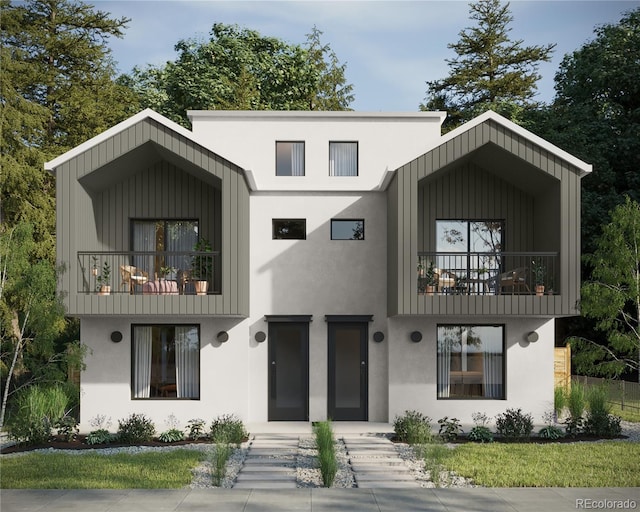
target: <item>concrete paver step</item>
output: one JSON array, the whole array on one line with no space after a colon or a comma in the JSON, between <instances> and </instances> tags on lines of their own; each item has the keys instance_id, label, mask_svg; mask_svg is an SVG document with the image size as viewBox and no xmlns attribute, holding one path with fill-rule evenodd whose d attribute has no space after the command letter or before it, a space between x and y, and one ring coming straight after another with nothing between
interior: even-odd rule
<instances>
[{"instance_id":1,"label":"concrete paver step","mask_svg":"<svg viewBox=\"0 0 640 512\"><path fill-rule=\"evenodd\" d=\"M375 472L387 473L392 471L396 473L401 472L405 472L409 473L410 469L405 465L396 465L392 466L384 465L360 464L356 464L352 463L351 466L354 472L364 472L368 473Z\"/></svg>"},{"instance_id":2,"label":"concrete paver step","mask_svg":"<svg viewBox=\"0 0 640 512\"><path fill-rule=\"evenodd\" d=\"M415 481L415 478L409 473L408 473L400 472L402 473L388 472L383 473L379 472L357 472L355 475L356 482L375 481Z\"/></svg>"},{"instance_id":3,"label":"concrete paver step","mask_svg":"<svg viewBox=\"0 0 640 512\"><path fill-rule=\"evenodd\" d=\"M269 472L265 473L261 472L256 473L254 472L249 472L247 473L241 472L237 475L236 480L237 482L242 481L296 481L296 471L287 473L279 473Z\"/></svg>"},{"instance_id":4,"label":"concrete paver step","mask_svg":"<svg viewBox=\"0 0 640 512\"><path fill-rule=\"evenodd\" d=\"M271 472L278 473L276 472L284 473L291 472L293 468L289 466L290 467L279 465L253 465L249 466L244 466L239 473L248 472L259 472L263 473L267 472Z\"/></svg>"},{"instance_id":5,"label":"concrete paver step","mask_svg":"<svg viewBox=\"0 0 640 512\"><path fill-rule=\"evenodd\" d=\"M295 480L288 482L276 482L262 481L252 482L248 481L240 482L236 482L233 487L239 489L294 489L298 487Z\"/></svg>"},{"instance_id":6,"label":"concrete paver step","mask_svg":"<svg viewBox=\"0 0 640 512\"><path fill-rule=\"evenodd\" d=\"M244 465L292 465L296 462L294 457L290 458L283 458L253 457L247 457L244 461Z\"/></svg>"},{"instance_id":7,"label":"concrete paver step","mask_svg":"<svg viewBox=\"0 0 640 512\"><path fill-rule=\"evenodd\" d=\"M413 481L383 482L362 482L358 483L358 488L367 489L377 489L392 488L396 489L413 488L420 488L420 484L414 480Z\"/></svg>"}]
</instances>

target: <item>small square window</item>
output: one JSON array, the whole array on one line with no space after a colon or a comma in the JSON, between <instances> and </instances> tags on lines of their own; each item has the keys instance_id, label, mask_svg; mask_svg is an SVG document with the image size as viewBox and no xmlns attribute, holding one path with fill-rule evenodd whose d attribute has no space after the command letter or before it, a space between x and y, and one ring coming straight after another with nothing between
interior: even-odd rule
<instances>
[{"instance_id":1,"label":"small square window","mask_svg":"<svg viewBox=\"0 0 640 512\"><path fill-rule=\"evenodd\" d=\"M305 142L284 142L276 142L276 176L305 176Z\"/></svg>"},{"instance_id":2,"label":"small square window","mask_svg":"<svg viewBox=\"0 0 640 512\"><path fill-rule=\"evenodd\" d=\"M358 176L358 142L329 142L329 176Z\"/></svg>"},{"instance_id":3,"label":"small square window","mask_svg":"<svg viewBox=\"0 0 640 512\"><path fill-rule=\"evenodd\" d=\"M274 240L279 239L298 239L302 240L306 239L306 219L272 219L272 237Z\"/></svg>"},{"instance_id":4,"label":"small square window","mask_svg":"<svg viewBox=\"0 0 640 512\"><path fill-rule=\"evenodd\" d=\"M331 219L331 240L364 240L364 219Z\"/></svg>"}]
</instances>

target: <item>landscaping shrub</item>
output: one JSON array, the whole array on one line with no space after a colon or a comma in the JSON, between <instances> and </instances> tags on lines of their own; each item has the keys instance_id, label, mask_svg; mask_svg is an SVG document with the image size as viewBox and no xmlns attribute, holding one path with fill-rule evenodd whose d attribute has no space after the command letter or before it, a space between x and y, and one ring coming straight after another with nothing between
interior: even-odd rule
<instances>
[{"instance_id":1,"label":"landscaping shrub","mask_svg":"<svg viewBox=\"0 0 640 512\"><path fill-rule=\"evenodd\" d=\"M119 425L118 434L117 432L118 441L125 444L138 444L151 441L155 433L155 428L153 422L143 414L137 414L133 413L128 418L118 421Z\"/></svg>"},{"instance_id":2,"label":"landscaping shrub","mask_svg":"<svg viewBox=\"0 0 640 512\"><path fill-rule=\"evenodd\" d=\"M181 430L174 428L168 430L161 433L158 438L162 442L167 443L178 442L184 440L184 434Z\"/></svg>"},{"instance_id":3,"label":"landscaping shrub","mask_svg":"<svg viewBox=\"0 0 640 512\"><path fill-rule=\"evenodd\" d=\"M566 391L564 386L556 386L554 389L554 405L555 419L559 418L566 406L567 398Z\"/></svg>"},{"instance_id":4,"label":"landscaping shrub","mask_svg":"<svg viewBox=\"0 0 640 512\"><path fill-rule=\"evenodd\" d=\"M456 418L449 419L446 415L445 417L437 421L440 426L438 434L443 441L447 442L451 442L456 440L459 434L463 432L459 420Z\"/></svg>"},{"instance_id":5,"label":"landscaping shrub","mask_svg":"<svg viewBox=\"0 0 640 512\"><path fill-rule=\"evenodd\" d=\"M603 386L595 386L590 388L586 395L588 406L588 410L586 418L583 424L583 431L587 434L602 437L614 437L619 436L621 432L620 419L619 417L611 415L611 407L608 402L608 390Z\"/></svg>"},{"instance_id":6,"label":"landscaping shrub","mask_svg":"<svg viewBox=\"0 0 640 512\"><path fill-rule=\"evenodd\" d=\"M475 442L484 443L488 443L493 442L493 434L487 425L488 421L487 414L477 412L472 414L472 418L475 424L470 431L468 436L469 440Z\"/></svg>"},{"instance_id":7,"label":"landscaping shrub","mask_svg":"<svg viewBox=\"0 0 640 512\"><path fill-rule=\"evenodd\" d=\"M65 416L58 421L55 426L58 434L64 438L68 442L74 441L76 439L79 432L78 423L75 418L69 416Z\"/></svg>"},{"instance_id":8,"label":"landscaping shrub","mask_svg":"<svg viewBox=\"0 0 640 512\"><path fill-rule=\"evenodd\" d=\"M315 424L314 429L316 444L318 451L318 457L321 475L325 487L331 487L334 481L338 468L333 433L330 421L323 421Z\"/></svg>"},{"instance_id":9,"label":"landscaping shrub","mask_svg":"<svg viewBox=\"0 0 640 512\"><path fill-rule=\"evenodd\" d=\"M431 419L419 412L413 410L405 412L403 416L397 416L394 420L394 430L397 440L401 442L405 442L411 444L423 444L433 441L433 436L430 425Z\"/></svg>"},{"instance_id":10,"label":"landscaping shrub","mask_svg":"<svg viewBox=\"0 0 640 512\"><path fill-rule=\"evenodd\" d=\"M187 437L192 440L196 440L201 439L207 437L205 429L205 421L199 418L188 420L188 432Z\"/></svg>"},{"instance_id":11,"label":"landscaping shrub","mask_svg":"<svg viewBox=\"0 0 640 512\"><path fill-rule=\"evenodd\" d=\"M533 431L533 419L531 414L524 414L520 408L518 409L507 409L505 413L500 414L496 416L496 430L498 434L509 440L515 440L528 439Z\"/></svg>"},{"instance_id":12,"label":"landscaping shrub","mask_svg":"<svg viewBox=\"0 0 640 512\"><path fill-rule=\"evenodd\" d=\"M583 417L586 403L585 388L578 382L572 382L571 388L566 397L566 406L570 416L564 421L566 434L571 437L574 437L582 431L583 427Z\"/></svg>"},{"instance_id":13,"label":"landscaping shrub","mask_svg":"<svg viewBox=\"0 0 640 512\"><path fill-rule=\"evenodd\" d=\"M89 433L86 438L86 443L90 445L101 444L107 444L112 442L115 440L116 436L105 429L97 429Z\"/></svg>"},{"instance_id":14,"label":"landscaping shrub","mask_svg":"<svg viewBox=\"0 0 640 512\"><path fill-rule=\"evenodd\" d=\"M546 426L541 429L538 433L539 437L545 439L556 440L564 437L564 432L558 427L554 425L557 412L554 406L554 411L545 413L542 418L546 421Z\"/></svg>"},{"instance_id":15,"label":"landscaping shrub","mask_svg":"<svg viewBox=\"0 0 640 512\"><path fill-rule=\"evenodd\" d=\"M46 387L35 385L27 388L20 392L16 399L16 408L8 427L10 437L21 443L32 445L46 442L52 436L52 428L64 417L68 403L68 396L60 386Z\"/></svg>"},{"instance_id":16,"label":"landscaping shrub","mask_svg":"<svg viewBox=\"0 0 640 512\"><path fill-rule=\"evenodd\" d=\"M222 415L214 419L210 427L209 438L215 443L229 443L239 445L249 436L242 421L233 415L226 414L228 415Z\"/></svg>"},{"instance_id":17,"label":"landscaping shrub","mask_svg":"<svg viewBox=\"0 0 640 512\"><path fill-rule=\"evenodd\" d=\"M220 487L226 474L226 465L231 453L231 446L227 443L217 443L215 450L211 457L211 472L212 482L214 486Z\"/></svg>"}]
</instances>

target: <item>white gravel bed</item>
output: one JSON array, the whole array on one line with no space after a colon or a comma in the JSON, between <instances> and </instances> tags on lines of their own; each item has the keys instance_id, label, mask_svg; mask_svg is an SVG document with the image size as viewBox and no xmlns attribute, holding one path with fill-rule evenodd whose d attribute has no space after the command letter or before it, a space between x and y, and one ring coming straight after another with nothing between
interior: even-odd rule
<instances>
[{"instance_id":1,"label":"white gravel bed","mask_svg":"<svg viewBox=\"0 0 640 512\"><path fill-rule=\"evenodd\" d=\"M317 456L318 452L313 437L301 437L299 443L299 448L297 462L297 487L302 488L312 488L323 487L321 473L318 466ZM349 464L345 445L343 439L336 439L336 456L338 464L338 469L333 484L332 488L350 488L355 487L355 482L351 468Z\"/></svg>"},{"instance_id":2,"label":"white gravel bed","mask_svg":"<svg viewBox=\"0 0 640 512\"><path fill-rule=\"evenodd\" d=\"M457 475L453 472L447 471L441 471L437 476L438 480L434 479L430 471L425 468L425 461L421 458L417 457L413 447L404 443L395 443L394 445L400 456L411 471L415 479L420 483L421 487L426 488L444 487L451 488L476 487L471 480ZM455 449L455 445L445 444L448 449Z\"/></svg>"},{"instance_id":3,"label":"white gravel bed","mask_svg":"<svg viewBox=\"0 0 640 512\"><path fill-rule=\"evenodd\" d=\"M214 488L212 475L214 468L212 462L212 458L215 452L215 445L208 445L207 456L205 460L191 472L193 475L191 484L188 486L192 489ZM225 476L220 487L223 488L232 488L238 473L242 467L248 451L248 443L244 443L238 448L234 448L227 462Z\"/></svg>"}]
</instances>

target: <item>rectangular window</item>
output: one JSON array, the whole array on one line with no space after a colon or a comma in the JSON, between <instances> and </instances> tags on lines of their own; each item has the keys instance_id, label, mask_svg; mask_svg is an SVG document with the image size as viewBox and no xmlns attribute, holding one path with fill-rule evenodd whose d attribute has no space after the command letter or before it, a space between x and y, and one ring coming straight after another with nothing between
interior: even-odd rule
<instances>
[{"instance_id":1,"label":"rectangular window","mask_svg":"<svg viewBox=\"0 0 640 512\"><path fill-rule=\"evenodd\" d=\"M305 142L286 142L276 142L276 176L305 176Z\"/></svg>"},{"instance_id":2,"label":"rectangular window","mask_svg":"<svg viewBox=\"0 0 640 512\"><path fill-rule=\"evenodd\" d=\"M306 219L272 219L272 237L274 240L279 239L297 239L302 240L306 239Z\"/></svg>"},{"instance_id":3,"label":"rectangular window","mask_svg":"<svg viewBox=\"0 0 640 512\"><path fill-rule=\"evenodd\" d=\"M461 398L505 399L504 374L504 326L470 325L440 325L437 329L437 399Z\"/></svg>"},{"instance_id":4,"label":"rectangular window","mask_svg":"<svg viewBox=\"0 0 640 512\"><path fill-rule=\"evenodd\" d=\"M358 142L329 142L329 176L358 176Z\"/></svg>"},{"instance_id":5,"label":"rectangular window","mask_svg":"<svg viewBox=\"0 0 640 512\"><path fill-rule=\"evenodd\" d=\"M132 327L132 396L136 399L159 399L163 398L200 399L200 340L199 327L195 325L137 325Z\"/></svg>"},{"instance_id":6,"label":"rectangular window","mask_svg":"<svg viewBox=\"0 0 640 512\"><path fill-rule=\"evenodd\" d=\"M331 240L364 240L364 219L331 219Z\"/></svg>"},{"instance_id":7,"label":"rectangular window","mask_svg":"<svg viewBox=\"0 0 640 512\"><path fill-rule=\"evenodd\" d=\"M131 246L133 251L146 254L133 254L132 264L136 269L147 273L150 279L158 277L165 277L169 279L176 279L179 274L189 270L191 266L191 255L186 254L193 250L198 240L198 220L131 220L132 240Z\"/></svg>"}]
</instances>

